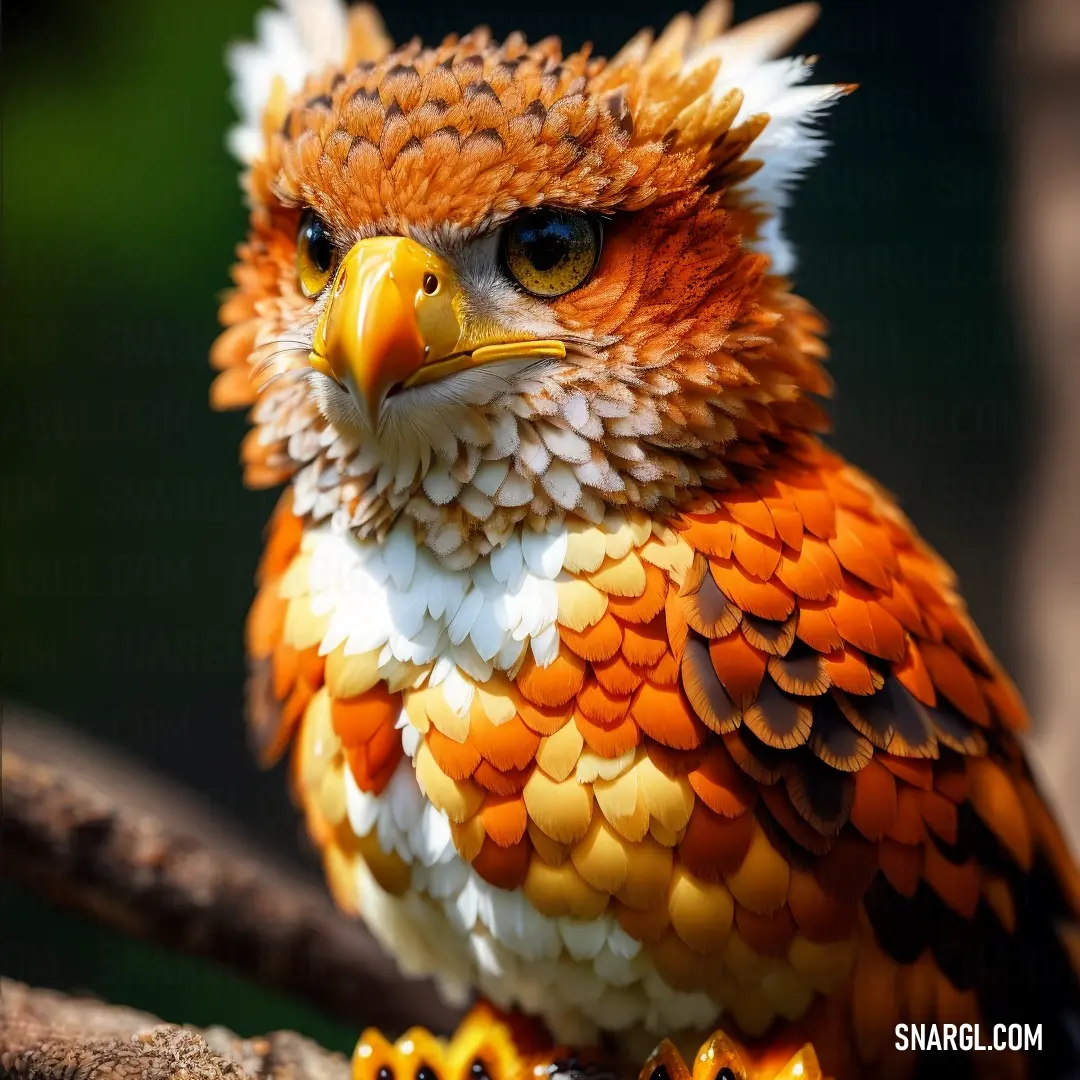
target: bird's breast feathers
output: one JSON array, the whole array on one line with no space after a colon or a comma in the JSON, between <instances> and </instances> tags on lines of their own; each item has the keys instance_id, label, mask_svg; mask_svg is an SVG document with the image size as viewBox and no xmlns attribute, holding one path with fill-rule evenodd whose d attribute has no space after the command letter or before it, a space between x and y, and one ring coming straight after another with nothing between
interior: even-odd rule
<instances>
[{"instance_id":1,"label":"bird's breast feathers","mask_svg":"<svg viewBox=\"0 0 1080 1080\"><path fill-rule=\"evenodd\" d=\"M1040 842L1061 855L1060 843L1008 747L1023 709L953 593L951 574L869 480L810 442L766 480L701 496L686 512L664 519L613 509L599 526L577 522L542 533L522 526L506 544L464 569L447 569L415 541L404 518L381 543L324 527L302 529L286 497L276 516L249 629L256 733L271 756L296 732L294 785L341 902L366 918L411 971L433 971L450 984L479 985L495 1002L521 1004L568 1030L583 1017L616 1031L638 1025L655 1032L704 1027L727 1011L748 1035L807 1014L816 997L877 978L886 959L869 930L884 906L929 903L955 934L975 935L976 908L986 902L1006 934L1016 914L1007 872L944 855L966 813L1020 871ZM927 950L939 930L925 926Z\"/></svg>"}]
</instances>

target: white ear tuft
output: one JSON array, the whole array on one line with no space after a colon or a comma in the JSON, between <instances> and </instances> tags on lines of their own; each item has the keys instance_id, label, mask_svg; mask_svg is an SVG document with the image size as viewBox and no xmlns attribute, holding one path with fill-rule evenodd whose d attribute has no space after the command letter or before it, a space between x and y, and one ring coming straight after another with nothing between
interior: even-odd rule
<instances>
[{"instance_id":1,"label":"white ear tuft","mask_svg":"<svg viewBox=\"0 0 1080 1080\"><path fill-rule=\"evenodd\" d=\"M280 76L291 93L299 90L308 76L328 65L343 63L348 49L348 9L343 0L278 0L279 7L258 12L255 23L256 41L232 44L227 51L227 65L233 77L231 98L241 121L228 132L227 144L230 150L244 165L251 165L264 151L263 117L275 78Z\"/></svg>"},{"instance_id":2,"label":"white ear tuft","mask_svg":"<svg viewBox=\"0 0 1080 1080\"><path fill-rule=\"evenodd\" d=\"M747 158L763 162L759 170L737 186L736 190L769 214L754 247L771 257L773 273L788 275L796 265L794 251L782 234L783 212L790 204L790 191L803 172L823 155L826 144L815 127L820 114L851 88L843 85L802 85L812 72L812 63L804 58L782 56L813 24L818 14L817 3L800 3L758 17L726 30L722 35L702 44L689 59L691 67L719 56L721 64L712 93L718 99L737 87L743 93L743 102L733 126L757 114L768 113L770 121L745 154Z\"/></svg>"},{"instance_id":3,"label":"white ear tuft","mask_svg":"<svg viewBox=\"0 0 1080 1080\"><path fill-rule=\"evenodd\" d=\"M736 124L757 113L768 113L770 118L765 128L747 151L746 157L763 162L761 167L736 188L769 212L756 248L772 257L772 273L790 275L795 265L794 249L782 236L783 212L790 205L792 188L804 172L824 154L826 143L817 130L817 119L834 101L849 91L848 86L832 84L801 86L812 72L812 64L803 58L787 58L766 62L744 72L736 81L745 96Z\"/></svg>"}]
</instances>

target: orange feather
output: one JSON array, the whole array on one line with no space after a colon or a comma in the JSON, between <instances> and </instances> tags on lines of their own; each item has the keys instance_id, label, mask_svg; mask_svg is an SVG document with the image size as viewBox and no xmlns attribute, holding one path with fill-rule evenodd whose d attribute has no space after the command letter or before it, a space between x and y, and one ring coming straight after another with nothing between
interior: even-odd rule
<instances>
[{"instance_id":1,"label":"orange feather","mask_svg":"<svg viewBox=\"0 0 1080 1080\"><path fill-rule=\"evenodd\" d=\"M567 647L562 646L555 661L547 667L539 667L529 651L515 679L518 690L531 702L542 707L556 707L567 704L579 692L584 678L585 662Z\"/></svg>"},{"instance_id":2,"label":"orange feather","mask_svg":"<svg viewBox=\"0 0 1080 1080\"><path fill-rule=\"evenodd\" d=\"M709 643L709 655L716 674L728 695L736 705L743 709L747 708L755 699L766 668L767 654L749 644L741 632L737 631L725 637Z\"/></svg>"},{"instance_id":3,"label":"orange feather","mask_svg":"<svg viewBox=\"0 0 1080 1080\"><path fill-rule=\"evenodd\" d=\"M647 682L639 689L633 700L631 715L641 730L655 741L679 750L693 750L703 745L707 735L707 730L694 713L682 691L677 687L660 686Z\"/></svg>"},{"instance_id":4,"label":"orange feather","mask_svg":"<svg viewBox=\"0 0 1080 1080\"><path fill-rule=\"evenodd\" d=\"M678 847L679 857L693 875L703 881L716 882L738 869L749 851L755 827L752 815L744 814L734 818L726 818L716 814L699 801L692 812L683 840Z\"/></svg>"},{"instance_id":5,"label":"orange feather","mask_svg":"<svg viewBox=\"0 0 1080 1080\"><path fill-rule=\"evenodd\" d=\"M571 651L584 660L593 663L610 659L619 649L622 643L622 630L620 624L611 614L615 598L609 597L609 610L596 624L579 632L560 624L559 631L560 639Z\"/></svg>"}]
</instances>

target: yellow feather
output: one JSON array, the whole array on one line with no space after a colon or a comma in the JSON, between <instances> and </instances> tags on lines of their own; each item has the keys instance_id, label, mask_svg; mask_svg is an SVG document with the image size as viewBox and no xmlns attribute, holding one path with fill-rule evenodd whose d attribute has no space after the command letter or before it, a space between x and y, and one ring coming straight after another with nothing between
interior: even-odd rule
<instances>
[{"instance_id":1,"label":"yellow feather","mask_svg":"<svg viewBox=\"0 0 1080 1080\"><path fill-rule=\"evenodd\" d=\"M650 815L638 778L638 768L633 768L613 780L596 779L592 788L596 801L608 822L626 839L636 843L644 838L649 831Z\"/></svg>"},{"instance_id":2,"label":"yellow feather","mask_svg":"<svg viewBox=\"0 0 1080 1080\"><path fill-rule=\"evenodd\" d=\"M523 887L525 895L540 913L548 917L571 917L581 919L595 919L601 915L609 903L609 896L587 884L571 863L567 862L559 866L552 866L537 858L532 858Z\"/></svg>"},{"instance_id":3,"label":"yellow feather","mask_svg":"<svg viewBox=\"0 0 1080 1080\"><path fill-rule=\"evenodd\" d=\"M343 758L339 757L324 774L317 788L310 789L318 811L330 825L337 826L345 819L346 813L345 781L344 772L346 766Z\"/></svg>"},{"instance_id":4,"label":"yellow feather","mask_svg":"<svg viewBox=\"0 0 1080 1080\"><path fill-rule=\"evenodd\" d=\"M770 843L761 828L756 827L749 851L742 864L734 873L727 875L726 884L736 899L751 911L762 914L770 913L785 903L790 875L789 865Z\"/></svg>"},{"instance_id":5,"label":"yellow feather","mask_svg":"<svg viewBox=\"0 0 1080 1080\"><path fill-rule=\"evenodd\" d=\"M605 820L601 814L593 815L592 823L585 836L572 850L571 859L580 876L592 887L608 894L615 894L622 888L626 881L630 859L635 853L631 848Z\"/></svg>"},{"instance_id":6,"label":"yellow feather","mask_svg":"<svg viewBox=\"0 0 1080 1080\"><path fill-rule=\"evenodd\" d=\"M289 600L298 598L308 595L310 591L309 580L309 573L311 557L302 553L294 558L283 575L278 585L278 593L281 598Z\"/></svg>"},{"instance_id":7,"label":"yellow feather","mask_svg":"<svg viewBox=\"0 0 1080 1080\"><path fill-rule=\"evenodd\" d=\"M783 961L777 958L761 956L748 945L735 927L730 933L723 950L723 961L726 968L740 984L740 995L746 987L760 985L767 976L779 969Z\"/></svg>"},{"instance_id":8,"label":"yellow feather","mask_svg":"<svg viewBox=\"0 0 1080 1080\"><path fill-rule=\"evenodd\" d=\"M543 861L553 866L560 866L570 858L570 846L561 844L547 836L531 818L527 822L527 831L535 851Z\"/></svg>"},{"instance_id":9,"label":"yellow feather","mask_svg":"<svg viewBox=\"0 0 1080 1080\"><path fill-rule=\"evenodd\" d=\"M673 867L673 852L647 835L642 841L630 846L625 883L617 892L618 899L631 908L641 911L647 911L663 906L667 895Z\"/></svg>"},{"instance_id":10,"label":"yellow feather","mask_svg":"<svg viewBox=\"0 0 1080 1080\"><path fill-rule=\"evenodd\" d=\"M651 819L649 833L657 842L668 847L675 847L682 841L682 833L670 830L660 822L655 819Z\"/></svg>"},{"instance_id":11,"label":"yellow feather","mask_svg":"<svg viewBox=\"0 0 1080 1080\"><path fill-rule=\"evenodd\" d=\"M578 783L572 776L562 781L554 781L542 769L534 769L522 792L528 814L542 831L551 838L561 843L571 844L579 841L585 836L593 816L593 793L590 785Z\"/></svg>"},{"instance_id":12,"label":"yellow feather","mask_svg":"<svg viewBox=\"0 0 1080 1080\"><path fill-rule=\"evenodd\" d=\"M422 666L418 666L410 662L397 660L392 658L380 667L381 676L386 685L386 689L392 693L399 693L407 689L414 689L423 685L431 671L433 664L429 663Z\"/></svg>"},{"instance_id":13,"label":"yellow feather","mask_svg":"<svg viewBox=\"0 0 1080 1080\"><path fill-rule=\"evenodd\" d=\"M324 637L329 626L330 615L317 616L312 613L308 597L304 596L288 601L282 637L283 641L299 651L318 645Z\"/></svg>"},{"instance_id":14,"label":"yellow feather","mask_svg":"<svg viewBox=\"0 0 1080 1080\"><path fill-rule=\"evenodd\" d=\"M607 594L622 597L640 597L646 586L646 576L644 568L636 553L629 552L618 560L607 558L599 570L589 575L589 579L598 589Z\"/></svg>"},{"instance_id":15,"label":"yellow feather","mask_svg":"<svg viewBox=\"0 0 1080 1080\"><path fill-rule=\"evenodd\" d=\"M497 727L513 719L517 712L510 690L509 680L499 673L495 673L485 682L476 684L475 691L476 697L485 715L492 725Z\"/></svg>"},{"instance_id":16,"label":"yellow feather","mask_svg":"<svg viewBox=\"0 0 1080 1080\"><path fill-rule=\"evenodd\" d=\"M415 693L423 695L423 704L428 719L444 736L462 744L467 740L470 726L469 713L460 716L447 702L440 687L427 687Z\"/></svg>"},{"instance_id":17,"label":"yellow feather","mask_svg":"<svg viewBox=\"0 0 1080 1080\"><path fill-rule=\"evenodd\" d=\"M565 577L556 581L558 600L558 622L577 632L581 632L594 625L602 619L607 609L608 601L606 595L583 578Z\"/></svg>"},{"instance_id":18,"label":"yellow feather","mask_svg":"<svg viewBox=\"0 0 1080 1080\"><path fill-rule=\"evenodd\" d=\"M403 693L403 703L406 714L412 726L422 734L427 732L431 726L428 719L424 702L424 696L421 690Z\"/></svg>"},{"instance_id":19,"label":"yellow feather","mask_svg":"<svg viewBox=\"0 0 1080 1080\"><path fill-rule=\"evenodd\" d=\"M486 832L481 817L477 814L462 823L451 822L450 827L455 848L462 859L470 863L479 855L486 837Z\"/></svg>"},{"instance_id":20,"label":"yellow feather","mask_svg":"<svg viewBox=\"0 0 1080 1080\"><path fill-rule=\"evenodd\" d=\"M572 573L593 572L601 566L605 555L605 541L603 532L597 527L578 520L571 520L567 525L567 552L564 558L563 568Z\"/></svg>"},{"instance_id":21,"label":"yellow feather","mask_svg":"<svg viewBox=\"0 0 1080 1080\"><path fill-rule=\"evenodd\" d=\"M373 832L366 837L358 839L358 848L363 860L371 874L382 888L391 895L400 896L407 892L411 884L411 867L395 852L384 852L378 842L377 835Z\"/></svg>"},{"instance_id":22,"label":"yellow feather","mask_svg":"<svg viewBox=\"0 0 1080 1080\"><path fill-rule=\"evenodd\" d=\"M674 867L669 889L668 906L672 927L683 942L697 953L711 953L723 946L732 927L734 915L734 902L725 885L702 882L692 876L681 863Z\"/></svg>"},{"instance_id":23,"label":"yellow feather","mask_svg":"<svg viewBox=\"0 0 1080 1080\"><path fill-rule=\"evenodd\" d=\"M379 670L379 649L357 655L345 656L343 643L327 656L325 671L326 684L332 696L339 699L353 697L369 690L381 681Z\"/></svg>"},{"instance_id":24,"label":"yellow feather","mask_svg":"<svg viewBox=\"0 0 1080 1080\"><path fill-rule=\"evenodd\" d=\"M583 748L583 736L575 723L567 723L553 735L542 738L534 758L540 768L556 781L563 781L574 772Z\"/></svg>"},{"instance_id":25,"label":"yellow feather","mask_svg":"<svg viewBox=\"0 0 1080 1080\"><path fill-rule=\"evenodd\" d=\"M618 758L605 758L588 749L584 749L579 756L576 772L577 782L590 783L599 778L610 780L620 775L633 766L636 755L636 748L632 747Z\"/></svg>"},{"instance_id":26,"label":"yellow feather","mask_svg":"<svg viewBox=\"0 0 1080 1080\"><path fill-rule=\"evenodd\" d=\"M455 781L442 772L426 744L421 742L415 758L415 769L418 784L430 802L453 823L462 823L477 813L483 801L483 792L470 781Z\"/></svg>"},{"instance_id":27,"label":"yellow feather","mask_svg":"<svg viewBox=\"0 0 1080 1080\"><path fill-rule=\"evenodd\" d=\"M630 510L627 515L627 522L633 537L633 544L635 548L639 548L647 542L652 536L652 519L642 511L636 510Z\"/></svg>"},{"instance_id":28,"label":"yellow feather","mask_svg":"<svg viewBox=\"0 0 1080 1080\"><path fill-rule=\"evenodd\" d=\"M645 801L651 815L661 827L671 833L679 833L687 826L695 801L693 789L685 776L670 777L657 768L647 753L643 753L635 766Z\"/></svg>"},{"instance_id":29,"label":"yellow feather","mask_svg":"<svg viewBox=\"0 0 1080 1080\"><path fill-rule=\"evenodd\" d=\"M571 777L562 781L554 781L541 769L533 769L522 793L529 816L549 836L560 843L577 843L589 830L589 825L593 818L593 788L588 784L580 784Z\"/></svg>"},{"instance_id":30,"label":"yellow feather","mask_svg":"<svg viewBox=\"0 0 1080 1080\"><path fill-rule=\"evenodd\" d=\"M340 756L341 744L332 726L329 696L325 688L321 688L312 698L308 704L303 717L298 745L298 758L299 766L297 779L302 791L310 793L317 789L336 756Z\"/></svg>"},{"instance_id":31,"label":"yellow feather","mask_svg":"<svg viewBox=\"0 0 1080 1080\"><path fill-rule=\"evenodd\" d=\"M622 559L634 548L634 536L624 515L619 510L608 510L605 516L602 529L604 535L605 551L608 558L615 559Z\"/></svg>"},{"instance_id":32,"label":"yellow feather","mask_svg":"<svg viewBox=\"0 0 1080 1080\"><path fill-rule=\"evenodd\" d=\"M694 550L683 540L673 533L674 538L670 544L655 540L650 540L643 545L638 553L643 560L666 572L676 585L680 588L694 560Z\"/></svg>"},{"instance_id":33,"label":"yellow feather","mask_svg":"<svg viewBox=\"0 0 1080 1080\"><path fill-rule=\"evenodd\" d=\"M344 912L351 915L359 915L356 876L357 869L355 852L348 851L335 843L330 843L323 851L323 866L329 888L335 904Z\"/></svg>"}]
</instances>

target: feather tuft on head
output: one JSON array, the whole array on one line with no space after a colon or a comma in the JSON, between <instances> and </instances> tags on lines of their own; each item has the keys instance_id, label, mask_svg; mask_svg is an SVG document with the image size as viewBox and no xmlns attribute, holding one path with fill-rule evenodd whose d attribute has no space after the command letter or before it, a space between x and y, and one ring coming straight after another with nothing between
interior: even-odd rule
<instances>
[{"instance_id":1,"label":"feather tuft on head","mask_svg":"<svg viewBox=\"0 0 1080 1080\"><path fill-rule=\"evenodd\" d=\"M376 59L392 48L376 9L365 3L350 8L341 0L279 0L278 7L261 10L255 20L255 41L233 43L227 51L226 62L232 78L231 99L240 119L227 135L228 150L244 165L249 165L265 153L265 113L272 100L275 82L279 79L289 96L300 90L308 77L330 66L337 68L362 59Z\"/></svg>"}]
</instances>

